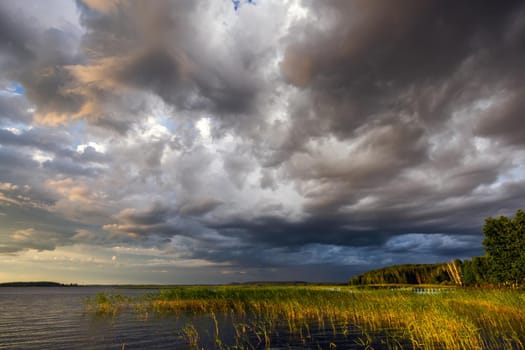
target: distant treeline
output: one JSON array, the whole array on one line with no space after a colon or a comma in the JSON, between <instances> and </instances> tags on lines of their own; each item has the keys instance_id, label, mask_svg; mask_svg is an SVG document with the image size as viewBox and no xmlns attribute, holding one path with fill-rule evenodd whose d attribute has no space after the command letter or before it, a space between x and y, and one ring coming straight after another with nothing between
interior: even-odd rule
<instances>
[{"instance_id":1,"label":"distant treeline","mask_svg":"<svg viewBox=\"0 0 525 350\"><path fill-rule=\"evenodd\" d=\"M481 286L492 285L517 287L525 284L525 212L518 210L512 219L502 215L498 218L487 218L483 227L484 239L483 243L486 254L469 260L461 260L457 259L449 263L429 264L397 265L374 270L354 277L348 282L353 285L374 284L451 284L467 286Z\"/></svg>"},{"instance_id":2,"label":"distant treeline","mask_svg":"<svg viewBox=\"0 0 525 350\"><path fill-rule=\"evenodd\" d=\"M60 287L73 286L77 286L77 284L63 284L55 282L45 281L39 281L37 282L14 282L0 283L0 287Z\"/></svg>"},{"instance_id":3,"label":"distant treeline","mask_svg":"<svg viewBox=\"0 0 525 350\"><path fill-rule=\"evenodd\" d=\"M383 268L367 272L361 275L356 276L350 280L350 284L354 285L373 284L453 284L455 283L453 275L449 269L449 264L443 263L438 264L420 264L398 265Z\"/></svg>"}]
</instances>

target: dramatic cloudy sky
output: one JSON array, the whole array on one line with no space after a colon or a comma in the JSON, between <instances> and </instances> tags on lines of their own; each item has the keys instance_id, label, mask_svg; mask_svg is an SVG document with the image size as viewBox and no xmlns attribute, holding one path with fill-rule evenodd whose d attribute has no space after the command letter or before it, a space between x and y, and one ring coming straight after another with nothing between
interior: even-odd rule
<instances>
[{"instance_id":1,"label":"dramatic cloudy sky","mask_svg":"<svg viewBox=\"0 0 525 350\"><path fill-rule=\"evenodd\" d=\"M481 226L485 217L512 213L525 206L525 5L523 1L387 0L272 0L240 1L2 0L0 8L0 280L49 280L84 283L191 283L272 280L344 281L356 273L388 264L437 262L483 254Z\"/></svg>"}]
</instances>

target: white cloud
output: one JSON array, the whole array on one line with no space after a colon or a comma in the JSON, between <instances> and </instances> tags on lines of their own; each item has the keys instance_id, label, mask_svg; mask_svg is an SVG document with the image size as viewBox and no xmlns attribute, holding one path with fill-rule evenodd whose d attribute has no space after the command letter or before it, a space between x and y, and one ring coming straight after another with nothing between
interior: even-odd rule
<instances>
[{"instance_id":1,"label":"white cloud","mask_svg":"<svg viewBox=\"0 0 525 350\"><path fill-rule=\"evenodd\" d=\"M42 164L43 163L47 161L51 161L55 158L54 157L52 154L38 149L39 150L35 150L32 155L32 159Z\"/></svg>"},{"instance_id":2,"label":"white cloud","mask_svg":"<svg viewBox=\"0 0 525 350\"><path fill-rule=\"evenodd\" d=\"M91 147L92 148L96 151L101 153L105 153L106 149L106 146L103 145L93 141L90 141L89 143L83 144L77 146L76 151L79 153L84 153L87 147Z\"/></svg>"},{"instance_id":3,"label":"white cloud","mask_svg":"<svg viewBox=\"0 0 525 350\"><path fill-rule=\"evenodd\" d=\"M195 127L199 130L200 135L204 141L205 142L209 142L212 140L210 139L211 135L210 120L209 118L201 118L195 123Z\"/></svg>"}]
</instances>

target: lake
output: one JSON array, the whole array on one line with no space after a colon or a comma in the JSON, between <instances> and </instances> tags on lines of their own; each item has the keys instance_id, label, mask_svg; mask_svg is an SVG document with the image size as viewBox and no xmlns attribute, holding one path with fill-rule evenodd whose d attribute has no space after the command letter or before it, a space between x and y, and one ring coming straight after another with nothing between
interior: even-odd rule
<instances>
[{"instance_id":1,"label":"lake","mask_svg":"<svg viewBox=\"0 0 525 350\"><path fill-rule=\"evenodd\" d=\"M150 317L146 319L133 312L123 312L116 317L104 316L97 316L94 312L86 310L87 298L93 298L101 291L109 295L116 294L136 297L157 291L150 289L117 289L109 287L1 287L0 292L0 349L16 350L47 349L122 349L124 344L126 350L135 349L188 349L188 344L181 335L181 331L186 325L185 319L174 316ZM201 339L205 348L216 348L212 334L206 330L214 328L212 320L207 317L200 319L192 317L191 322L199 328L201 333L210 334L209 339ZM272 336L272 349L288 349L317 348L319 343L313 344L289 343L281 347L279 339ZM312 333L323 344L323 348L329 348L334 337L328 337L313 328ZM356 342L340 338L339 346L345 344L344 348L361 348ZM221 324L221 335L229 339L233 337L232 330ZM279 335L284 339L289 339L285 332ZM255 348L264 348L264 344L260 344Z\"/></svg>"},{"instance_id":2,"label":"lake","mask_svg":"<svg viewBox=\"0 0 525 350\"><path fill-rule=\"evenodd\" d=\"M455 289L445 293L415 293L409 290L385 290L317 287L194 286L165 289L159 292L153 289L120 289L97 287L0 287L0 349L202 349L364 349L407 349L418 348L441 349L522 349L525 342L525 294L518 290ZM91 298L88 309L87 298Z\"/></svg>"},{"instance_id":3,"label":"lake","mask_svg":"<svg viewBox=\"0 0 525 350\"><path fill-rule=\"evenodd\" d=\"M115 293L123 295L145 294L153 290L116 290L112 288L90 287L22 287L17 288L3 287L0 291L0 349L113 349L122 349L122 343L128 349L177 349L185 347L176 330L177 323L165 318L144 320L132 314L125 314L115 318L105 317L98 317L86 311L86 298L95 296L98 292Z\"/></svg>"}]
</instances>

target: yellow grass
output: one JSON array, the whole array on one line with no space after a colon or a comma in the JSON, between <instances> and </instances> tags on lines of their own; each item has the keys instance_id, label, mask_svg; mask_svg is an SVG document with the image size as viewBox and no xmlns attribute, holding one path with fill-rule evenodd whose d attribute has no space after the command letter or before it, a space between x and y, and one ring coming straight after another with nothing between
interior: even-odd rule
<instances>
[{"instance_id":1,"label":"yellow grass","mask_svg":"<svg viewBox=\"0 0 525 350\"><path fill-rule=\"evenodd\" d=\"M450 290L431 295L414 294L411 290L389 289L369 290L340 287L182 287L163 291L143 299L127 300L123 298L100 298L100 302L91 304L92 309L99 314L116 315L124 309L133 310L142 315L179 315L187 317L188 323L181 333L190 347L199 348L202 335L197 327L192 324L192 317L210 318L217 347L251 348L254 342L260 347L270 347L273 339L284 330L295 340L316 344L311 330L320 330L333 337L334 341L330 347L337 346L336 341L344 337L364 347L379 344L394 349L406 348L429 349L525 349L525 298L523 292L504 290L476 290L460 289ZM226 321L236 331L234 340L222 339L219 330Z\"/></svg>"}]
</instances>

